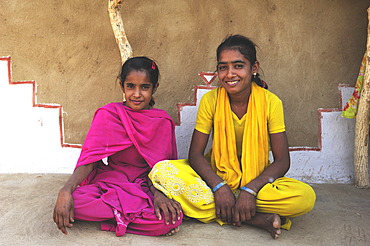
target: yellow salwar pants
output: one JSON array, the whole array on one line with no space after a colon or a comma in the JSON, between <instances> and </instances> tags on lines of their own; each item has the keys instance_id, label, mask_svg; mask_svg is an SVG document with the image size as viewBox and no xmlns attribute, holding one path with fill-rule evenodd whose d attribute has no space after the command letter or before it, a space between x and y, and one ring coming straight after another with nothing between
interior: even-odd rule
<instances>
[{"instance_id":1,"label":"yellow salwar pants","mask_svg":"<svg viewBox=\"0 0 370 246\"><path fill-rule=\"evenodd\" d=\"M187 159L179 160L167 160L159 162L155 165L149 174L149 176L154 186L168 197L177 201L181 204L183 212L186 216L193 218L205 223L216 221L221 225L225 223L216 218L215 207L212 190L190 166ZM291 178L283 177L276 180L272 183L268 183L260 189L256 198L256 206L257 212L264 213L273 213L287 219L281 228L289 230L292 222L289 218L305 214L313 209L316 200L316 196L311 186ZM237 190L233 192L237 197L240 191Z\"/></svg>"}]
</instances>

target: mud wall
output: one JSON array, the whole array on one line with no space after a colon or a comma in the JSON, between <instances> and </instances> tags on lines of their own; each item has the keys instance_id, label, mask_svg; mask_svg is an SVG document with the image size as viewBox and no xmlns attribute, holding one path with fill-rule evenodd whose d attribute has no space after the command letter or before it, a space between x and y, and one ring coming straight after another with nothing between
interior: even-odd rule
<instances>
[{"instance_id":1,"label":"mud wall","mask_svg":"<svg viewBox=\"0 0 370 246\"><path fill-rule=\"evenodd\" d=\"M318 108L336 108L340 106L338 84L343 83L354 85L366 42L368 0L350 1L346 0L312 1L277 0L263 1L250 0L242 1L205 0L201 1L189 0L135 1L125 0L122 12L127 35L135 55L148 55L158 62L162 74L159 88L156 94L156 107L166 109L177 122L176 103L191 103L193 99L192 86L203 83L196 73L203 71L213 71L215 67L215 49L227 34L238 33L251 37L258 45L263 78L269 83L270 90L277 94L284 102L288 135L291 146L317 146L318 128ZM121 91L116 81L120 66L119 52L111 28L107 11L107 0L90 2L78 0L72 2L37 0L27 1L1 1L0 14L0 56L12 56L13 81L33 79L38 83L38 103L58 103L64 107L65 140L70 143L82 143L95 109L109 102L122 100Z\"/></svg>"}]
</instances>

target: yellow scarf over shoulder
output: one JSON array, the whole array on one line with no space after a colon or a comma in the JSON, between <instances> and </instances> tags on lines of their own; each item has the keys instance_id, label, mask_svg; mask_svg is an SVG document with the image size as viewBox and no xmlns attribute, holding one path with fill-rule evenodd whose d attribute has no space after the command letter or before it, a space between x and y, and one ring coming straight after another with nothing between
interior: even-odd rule
<instances>
[{"instance_id":1,"label":"yellow scarf over shoulder","mask_svg":"<svg viewBox=\"0 0 370 246\"><path fill-rule=\"evenodd\" d=\"M243 135L241 165L238 161L237 154L235 132L231 108L227 92L223 87L218 88L217 104L214 119L214 131L211 160L211 164L213 169L222 179L226 181L233 191L234 190L247 184L261 174L268 164L268 156L269 146L268 141L267 116L267 106L265 90L257 85L253 81L247 110L245 126Z\"/></svg>"}]
</instances>

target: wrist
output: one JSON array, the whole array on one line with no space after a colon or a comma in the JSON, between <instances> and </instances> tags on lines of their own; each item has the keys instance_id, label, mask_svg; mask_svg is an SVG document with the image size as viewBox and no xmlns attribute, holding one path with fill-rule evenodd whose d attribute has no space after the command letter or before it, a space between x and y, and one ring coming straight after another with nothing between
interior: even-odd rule
<instances>
[{"instance_id":1,"label":"wrist","mask_svg":"<svg viewBox=\"0 0 370 246\"><path fill-rule=\"evenodd\" d=\"M150 184L148 188L149 188L150 191L154 194L157 190L154 186L153 184Z\"/></svg>"},{"instance_id":2,"label":"wrist","mask_svg":"<svg viewBox=\"0 0 370 246\"><path fill-rule=\"evenodd\" d=\"M214 193L218 190L223 186L227 184L227 182L225 181L223 181L221 182L212 188L212 192Z\"/></svg>"},{"instance_id":3,"label":"wrist","mask_svg":"<svg viewBox=\"0 0 370 246\"><path fill-rule=\"evenodd\" d=\"M67 193L71 194L72 193L74 189L73 188L68 186L66 186L62 187L59 191L59 193Z\"/></svg>"},{"instance_id":4,"label":"wrist","mask_svg":"<svg viewBox=\"0 0 370 246\"><path fill-rule=\"evenodd\" d=\"M152 191L152 193L154 197L155 198L162 197L166 197L160 190L154 189L156 190Z\"/></svg>"},{"instance_id":5,"label":"wrist","mask_svg":"<svg viewBox=\"0 0 370 246\"><path fill-rule=\"evenodd\" d=\"M250 194L254 196L255 197L257 197L257 192L245 186L244 186L240 188L240 190L245 191Z\"/></svg>"}]
</instances>

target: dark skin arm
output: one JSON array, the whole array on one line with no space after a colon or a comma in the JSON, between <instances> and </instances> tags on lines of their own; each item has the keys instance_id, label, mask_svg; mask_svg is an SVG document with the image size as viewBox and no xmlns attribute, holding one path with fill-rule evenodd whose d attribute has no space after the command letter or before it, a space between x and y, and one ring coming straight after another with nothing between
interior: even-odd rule
<instances>
[{"instance_id":1,"label":"dark skin arm","mask_svg":"<svg viewBox=\"0 0 370 246\"><path fill-rule=\"evenodd\" d=\"M251 189L257 193L264 185L275 180L280 177L284 176L289 169L290 165L290 159L288 147L288 143L287 139L286 132L281 132L283 133L270 134L270 144L274 159L274 162L269 165L260 175L245 186ZM234 208L234 221L235 225L240 226L242 222L245 222L249 220L255 215L256 211L256 198L251 194L245 191L241 191Z\"/></svg>"},{"instance_id":2,"label":"dark skin arm","mask_svg":"<svg viewBox=\"0 0 370 246\"><path fill-rule=\"evenodd\" d=\"M189 161L191 166L202 178L206 182L209 187L213 188L217 185L223 181L213 170L211 166L204 156L204 152L208 141L209 135L200 132L196 130L194 130L190 147L189 152ZM216 214L217 218L225 222L232 223L233 219L233 208L235 204L235 197L228 185L224 185L214 193L214 197L216 209Z\"/></svg>"},{"instance_id":3,"label":"dark skin arm","mask_svg":"<svg viewBox=\"0 0 370 246\"><path fill-rule=\"evenodd\" d=\"M73 202L72 193L79 184L90 174L94 167L96 163L92 163L90 164L81 166L77 168L69 178L65 185L59 191L57 200L55 206L53 216L54 221L59 229L65 234L67 235L67 227L69 228L73 226L74 218L74 206Z\"/></svg>"},{"instance_id":4,"label":"dark skin arm","mask_svg":"<svg viewBox=\"0 0 370 246\"><path fill-rule=\"evenodd\" d=\"M154 196L154 201L155 213L158 219L158 220L162 220L161 210L164 216L164 220L167 225L171 222L175 225L176 219L180 221L181 217L182 209L180 203L172 199L170 199L164 195L161 191L157 190L153 185L150 179L148 177L148 182L149 188L152 193Z\"/></svg>"}]
</instances>

